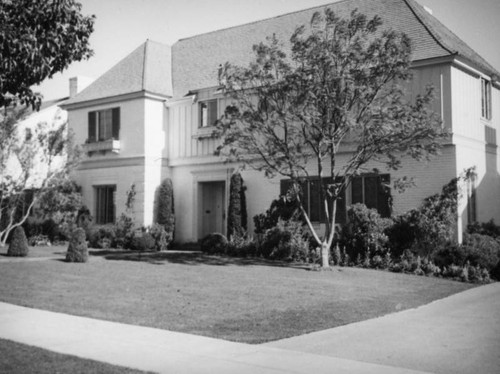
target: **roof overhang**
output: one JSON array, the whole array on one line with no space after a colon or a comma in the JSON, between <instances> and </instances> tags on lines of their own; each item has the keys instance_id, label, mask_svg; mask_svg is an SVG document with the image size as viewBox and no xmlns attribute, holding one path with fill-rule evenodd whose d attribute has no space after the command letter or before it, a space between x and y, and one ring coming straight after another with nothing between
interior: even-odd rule
<instances>
[{"instance_id":1,"label":"roof overhang","mask_svg":"<svg viewBox=\"0 0 500 374\"><path fill-rule=\"evenodd\" d=\"M108 97L102 98L79 102L59 105L66 110L72 110L109 104L139 99L148 99L160 101L165 101L169 99L169 96L162 95L146 91L139 91L135 92L129 93Z\"/></svg>"}]
</instances>

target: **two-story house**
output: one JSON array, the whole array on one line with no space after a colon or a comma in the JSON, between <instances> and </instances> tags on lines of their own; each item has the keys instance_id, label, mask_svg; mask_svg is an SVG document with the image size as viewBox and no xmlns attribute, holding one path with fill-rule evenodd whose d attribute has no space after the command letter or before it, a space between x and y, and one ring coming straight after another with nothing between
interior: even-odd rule
<instances>
[{"instance_id":1,"label":"two-story house","mask_svg":"<svg viewBox=\"0 0 500 374\"><path fill-rule=\"evenodd\" d=\"M87 88L64 104L68 112L70 126L85 149L87 156L75 174L76 181L81 185L85 200L98 223L111 223L125 208L126 192L134 183L137 191L135 211L138 224L152 224L155 189L166 176L173 180L176 217L176 238L180 241L195 241L211 231L225 232L225 219L230 176L238 166L227 164L213 154L218 142L212 135L214 120L221 115L227 103L218 89L218 67L227 61L244 67L253 59L252 46L274 34L286 44L297 26L308 24L314 12L331 7L336 14L346 17L355 9L369 17L379 15L383 21L383 27L405 32L412 40L414 77L410 94L420 93L427 84L433 84L438 94L433 108L442 116L444 126L453 134L443 148L441 156L428 163L408 160L400 170L388 172L377 178L369 174L357 178L346 193L345 204L363 202L388 214L387 198L379 187L380 178L387 182L404 175L415 178L416 186L403 193L392 192L393 213L401 213L419 205L424 198L440 191L442 186L468 168L475 167L476 177L467 185L459 206L458 234L471 221L500 220L500 170L498 149L500 120L500 90L499 73L461 40L413 0L347 0L180 40L171 47L148 40L103 75ZM243 171L247 197L249 217L264 211L280 192L280 179L269 180L256 171ZM315 202L311 200L308 204L312 217L317 216ZM367 168L382 168L378 163Z\"/></svg>"}]
</instances>

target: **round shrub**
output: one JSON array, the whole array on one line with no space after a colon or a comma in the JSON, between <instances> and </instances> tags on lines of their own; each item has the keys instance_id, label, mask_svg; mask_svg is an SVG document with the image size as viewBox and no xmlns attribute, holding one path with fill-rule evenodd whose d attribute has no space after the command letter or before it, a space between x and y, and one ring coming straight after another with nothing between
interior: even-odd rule
<instances>
[{"instance_id":1,"label":"round shrub","mask_svg":"<svg viewBox=\"0 0 500 374\"><path fill-rule=\"evenodd\" d=\"M226 251L228 246L228 242L227 238L223 235L219 233L213 233L209 234L202 239L200 244L201 248L200 248L202 252L209 254L224 254Z\"/></svg>"},{"instance_id":2,"label":"round shrub","mask_svg":"<svg viewBox=\"0 0 500 374\"><path fill-rule=\"evenodd\" d=\"M7 255L9 256L22 257L26 257L29 251L28 242L24 230L20 225L14 230L8 250Z\"/></svg>"},{"instance_id":3,"label":"round shrub","mask_svg":"<svg viewBox=\"0 0 500 374\"><path fill-rule=\"evenodd\" d=\"M132 242L132 248L133 250L144 251L149 251L154 249L155 247L155 240L152 235L146 232L142 234L142 236L135 236Z\"/></svg>"},{"instance_id":4,"label":"round shrub","mask_svg":"<svg viewBox=\"0 0 500 374\"><path fill-rule=\"evenodd\" d=\"M172 239L172 235L168 233L162 225L158 224L153 224L148 230L150 235L151 235L155 242L154 248L158 251L167 250L169 244L171 243Z\"/></svg>"},{"instance_id":5,"label":"round shrub","mask_svg":"<svg viewBox=\"0 0 500 374\"><path fill-rule=\"evenodd\" d=\"M309 239L305 236L302 223L297 221L286 221L279 219L276 226L266 231L260 249L260 253L263 257L278 260L283 260L303 262L307 262L309 255Z\"/></svg>"},{"instance_id":6,"label":"round shrub","mask_svg":"<svg viewBox=\"0 0 500 374\"><path fill-rule=\"evenodd\" d=\"M383 257L388 250L388 243L389 239L385 232L392 222L390 219L382 218L376 209L369 209L363 204L356 204L348 209L348 222L344 227L342 231L342 242L351 258L366 257L370 258L376 255Z\"/></svg>"},{"instance_id":7,"label":"round shrub","mask_svg":"<svg viewBox=\"0 0 500 374\"><path fill-rule=\"evenodd\" d=\"M462 245L450 245L436 252L433 257L435 263L441 267L453 265L461 266L465 266L467 262L473 266L479 266L488 270L492 270L499 263L500 257L500 244L494 239L489 236L478 234L464 234Z\"/></svg>"},{"instance_id":8,"label":"round shrub","mask_svg":"<svg viewBox=\"0 0 500 374\"><path fill-rule=\"evenodd\" d=\"M87 237L89 244L91 248L107 249L115 245L116 238L115 227L112 225L95 225L87 229Z\"/></svg>"},{"instance_id":9,"label":"round shrub","mask_svg":"<svg viewBox=\"0 0 500 374\"><path fill-rule=\"evenodd\" d=\"M87 247L85 231L81 228L76 228L73 232L70 239L68 248L66 256L66 262L74 262L83 263L88 261L88 247Z\"/></svg>"}]
</instances>

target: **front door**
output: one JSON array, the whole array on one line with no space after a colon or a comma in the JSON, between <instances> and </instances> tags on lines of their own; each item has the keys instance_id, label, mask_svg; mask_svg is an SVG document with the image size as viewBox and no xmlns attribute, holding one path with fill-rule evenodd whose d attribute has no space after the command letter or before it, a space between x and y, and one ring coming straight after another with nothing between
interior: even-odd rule
<instances>
[{"instance_id":1,"label":"front door","mask_svg":"<svg viewBox=\"0 0 500 374\"><path fill-rule=\"evenodd\" d=\"M200 239L209 234L216 232L225 234L225 182L221 181L222 182L204 182L200 183L201 191L201 200L200 204L201 210L200 212L201 216L201 226Z\"/></svg>"}]
</instances>

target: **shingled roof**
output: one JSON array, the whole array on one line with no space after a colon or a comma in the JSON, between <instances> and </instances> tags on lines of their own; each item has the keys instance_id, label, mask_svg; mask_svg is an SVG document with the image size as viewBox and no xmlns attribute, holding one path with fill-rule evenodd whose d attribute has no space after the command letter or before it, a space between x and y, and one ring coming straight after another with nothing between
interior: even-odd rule
<instances>
[{"instance_id":1,"label":"shingled roof","mask_svg":"<svg viewBox=\"0 0 500 374\"><path fill-rule=\"evenodd\" d=\"M171 50L170 46L148 40L140 46L118 63L85 89L66 102L65 106L89 101L132 93L141 92L146 92L167 97L172 97L171 74Z\"/></svg>"},{"instance_id":2,"label":"shingled roof","mask_svg":"<svg viewBox=\"0 0 500 374\"><path fill-rule=\"evenodd\" d=\"M67 101L64 105L68 105L137 92L148 92L169 97L179 98L194 90L218 86L218 66L227 62L244 66L248 65L253 58L252 46L275 34L289 50L289 39L296 27L309 24L312 16L315 12L322 12L329 6L339 17L348 17L354 9L370 18L378 15L383 21L382 28L405 32L411 38L413 48L412 57L413 61L423 61L436 58L451 57L462 58L465 62L491 76L500 76L494 68L414 0L345 0L291 13L234 27L224 29L180 40L171 47L148 40L75 97Z\"/></svg>"},{"instance_id":3,"label":"shingled roof","mask_svg":"<svg viewBox=\"0 0 500 374\"><path fill-rule=\"evenodd\" d=\"M178 41L172 48L173 57L172 61L174 97L180 97L195 89L216 86L218 82L218 65L228 62L246 67L253 57L252 46L275 34L282 42L286 43L297 26L308 25L314 13L329 7L339 16L347 18L354 9L370 18L376 15L381 17L384 29L392 29L405 32L412 40L413 51L412 60L417 61L449 56L460 56L489 75L498 75L497 71L475 52L435 18L413 0L346 0L295 12L264 20L200 35Z\"/></svg>"}]
</instances>

